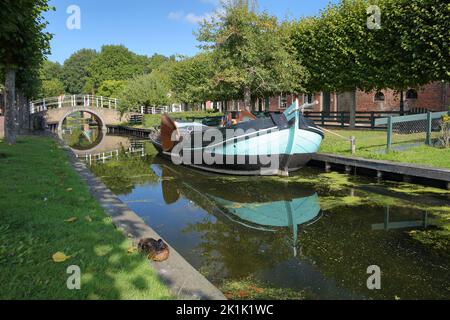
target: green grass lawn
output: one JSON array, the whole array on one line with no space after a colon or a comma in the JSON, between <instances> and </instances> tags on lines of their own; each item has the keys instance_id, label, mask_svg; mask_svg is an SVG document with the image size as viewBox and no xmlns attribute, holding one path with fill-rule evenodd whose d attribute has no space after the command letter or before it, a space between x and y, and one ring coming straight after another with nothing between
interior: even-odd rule
<instances>
[{"instance_id":1,"label":"green grass lawn","mask_svg":"<svg viewBox=\"0 0 450 320\"><path fill-rule=\"evenodd\" d=\"M221 116L224 114L222 113L216 113L209 111L189 111L185 112L171 113L170 116L174 119L181 119L189 117L201 117L203 118L208 117ZM142 127L147 128L149 128L154 127L160 125L161 117L161 115L157 114L156 115L148 114L144 115L144 119Z\"/></svg>"},{"instance_id":2,"label":"green grass lawn","mask_svg":"<svg viewBox=\"0 0 450 320\"><path fill-rule=\"evenodd\" d=\"M385 153L386 145L386 131L360 130L354 130L330 129L342 136L346 137L355 136L356 140L357 151L355 156L372 159L387 160L399 162L412 163L444 168L450 168L450 149L444 149L435 147L431 147L424 144L426 134L422 133L405 135L394 134L393 141L393 148L400 148L406 145L406 149L399 151L392 151L389 153ZM321 152L345 155L351 155L350 142L343 139L330 133L326 133L326 137L321 146ZM421 144L416 146L413 144Z\"/></svg>"},{"instance_id":3,"label":"green grass lawn","mask_svg":"<svg viewBox=\"0 0 450 320\"><path fill-rule=\"evenodd\" d=\"M106 216L102 208L90 194L86 186L71 167L66 153L56 143L53 139L46 137L22 137L15 146L9 146L0 140L0 275L0 299L163 299L171 297L168 289L160 280L146 258L138 253L128 253L128 249L132 246L132 242L113 226L111 218ZM78 265L81 270L81 290L67 290L66 282L69 275L65 271L69 265ZM62 252L71 258L61 263L53 262L52 255L57 252Z\"/></svg>"}]
</instances>

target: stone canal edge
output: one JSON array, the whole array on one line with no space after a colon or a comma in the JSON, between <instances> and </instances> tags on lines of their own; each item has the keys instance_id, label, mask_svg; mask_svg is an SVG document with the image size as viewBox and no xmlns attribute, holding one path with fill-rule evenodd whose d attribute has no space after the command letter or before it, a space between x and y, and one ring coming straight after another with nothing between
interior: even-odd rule
<instances>
[{"instance_id":1,"label":"stone canal edge","mask_svg":"<svg viewBox=\"0 0 450 320\"><path fill-rule=\"evenodd\" d=\"M61 146L67 151L71 165L81 178L87 185L91 194L99 203L105 211L106 214L112 217L113 224L123 232L125 236L132 240L137 241L142 238L148 238L161 239L169 245L170 249L170 256L165 262L150 262L152 266L157 272L162 281L168 286L172 294L179 299L184 300L227 300L222 292L201 274L188 262L166 241L154 230L148 225L133 211L107 188L100 179L94 176L86 165L78 159L69 147L65 146L63 142L57 137L55 137Z\"/></svg>"}]
</instances>

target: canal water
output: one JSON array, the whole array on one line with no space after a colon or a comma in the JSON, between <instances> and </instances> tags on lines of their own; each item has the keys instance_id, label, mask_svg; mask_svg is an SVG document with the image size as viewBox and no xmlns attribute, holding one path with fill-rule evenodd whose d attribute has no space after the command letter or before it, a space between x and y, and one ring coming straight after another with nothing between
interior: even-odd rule
<instances>
[{"instance_id":1,"label":"canal water","mask_svg":"<svg viewBox=\"0 0 450 320\"><path fill-rule=\"evenodd\" d=\"M213 175L174 165L158 157L149 142L121 136L105 135L90 148L73 138L71 143L75 151L120 199L139 215L198 270L231 299L450 299L450 193L444 190L353 176L334 172L326 173L318 169L306 168L291 177L240 177ZM367 284L374 284L370 267L381 270L380 289L369 289Z\"/></svg>"}]
</instances>

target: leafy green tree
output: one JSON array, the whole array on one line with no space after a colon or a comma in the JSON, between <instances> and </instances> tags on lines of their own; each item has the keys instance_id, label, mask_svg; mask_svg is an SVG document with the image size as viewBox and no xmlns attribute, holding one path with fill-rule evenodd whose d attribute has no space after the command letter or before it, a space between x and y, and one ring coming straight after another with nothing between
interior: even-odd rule
<instances>
[{"instance_id":1,"label":"leafy green tree","mask_svg":"<svg viewBox=\"0 0 450 320\"><path fill-rule=\"evenodd\" d=\"M128 81L124 89L120 98L122 111L129 110L143 106L162 106L170 104L173 100L171 96L170 87L161 79L160 74L153 72L150 74L136 76L132 79Z\"/></svg>"},{"instance_id":2,"label":"leafy green tree","mask_svg":"<svg viewBox=\"0 0 450 320\"><path fill-rule=\"evenodd\" d=\"M40 96L41 98L50 97L55 97L65 93L65 89L63 84L60 80L56 79L53 79L49 80L43 80L41 85Z\"/></svg>"},{"instance_id":3,"label":"leafy green tree","mask_svg":"<svg viewBox=\"0 0 450 320\"><path fill-rule=\"evenodd\" d=\"M98 89L97 94L101 96L116 98L120 96L123 91L125 87L127 82L126 81L118 80L105 80L100 86Z\"/></svg>"},{"instance_id":4,"label":"leafy green tree","mask_svg":"<svg viewBox=\"0 0 450 320\"><path fill-rule=\"evenodd\" d=\"M298 22L292 23L291 36L297 49L298 56L312 76L306 85L309 92L326 91L353 91L357 89L365 91L390 88L401 92L407 88L423 85L432 81L449 79L449 60L450 17L448 4L437 0L380 0L376 1L360 0L343 0L335 4L331 4L316 17L303 18ZM381 18L381 28L370 29L367 25L369 5L376 5L380 8ZM401 99L401 112L403 109L403 99Z\"/></svg>"},{"instance_id":5,"label":"leafy green tree","mask_svg":"<svg viewBox=\"0 0 450 320\"><path fill-rule=\"evenodd\" d=\"M149 58L147 67L150 72L156 69L157 69L163 64L170 60L173 60L173 58L169 58L163 55L157 54L155 54Z\"/></svg>"},{"instance_id":6,"label":"leafy green tree","mask_svg":"<svg viewBox=\"0 0 450 320\"><path fill-rule=\"evenodd\" d=\"M278 22L276 18L264 12L258 13L249 9L246 1L237 1L237 3L225 4L225 11L217 17L202 24L197 36L198 40L203 43L202 48L212 51L214 63L217 67L212 81L221 92L228 92L231 96L237 92L244 99L246 108L250 108L252 97L259 97L274 93L288 92L295 93L303 92L307 74L305 70L297 56L289 36Z\"/></svg>"},{"instance_id":7,"label":"leafy green tree","mask_svg":"<svg viewBox=\"0 0 450 320\"><path fill-rule=\"evenodd\" d=\"M148 58L144 56L140 56L130 51L124 45L107 45L102 47L100 54L94 59L88 69L89 75L95 89L99 87L105 80L127 80L137 75L140 75L148 73Z\"/></svg>"},{"instance_id":8,"label":"leafy green tree","mask_svg":"<svg viewBox=\"0 0 450 320\"><path fill-rule=\"evenodd\" d=\"M65 86L66 91L71 94L75 94L86 93L91 92L84 90L88 81L88 69L92 62L98 55L97 51L90 49L81 49L70 56L64 63L63 67L62 80Z\"/></svg>"},{"instance_id":9,"label":"leafy green tree","mask_svg":"<svg viewBox=\"0 0 450 320\"><path fill-rule=\"evenodd\" d=\"M45 60L42 65L40 69L40 79L43 80L49 80L56 79L60 80L62 79L63 71L61 64L47 60Z\"/></svg>"},{"instance_id":10,"label":"leafy green tree","mask_svg":"<svg viewBox=\"0 0 450 320\"><path fill-rule=\"evenodd\" d=\"M213 89L211 80L214 75L214 66L211 53L202 53L190 58L184 59L176 63L173 67L170 73L172 90L176 98L183 103L195 104L201 103L219 95L211 89Z\"/></svg>"},{"instance_id":11,"label":"leafy green tree","mask_svg":"<svg viewBox=\"0 0 450 320\"><path fill-rule=\"evenodd\" d=\"M51 9L48 5L47 0L2 0L0 14L0 69L4 74L3 79L5 82L5 136L6 140L10 145L15 143L22 117L22 113L27 111L25 107L27 98L26 95L35 90L40 65L50 50L49 42L52 35L44 31L47 22L42 15L42 13ZM21 98L18 104L16 100L16 84L18 89L17 96Z\"/></svg>"}]
</instances>

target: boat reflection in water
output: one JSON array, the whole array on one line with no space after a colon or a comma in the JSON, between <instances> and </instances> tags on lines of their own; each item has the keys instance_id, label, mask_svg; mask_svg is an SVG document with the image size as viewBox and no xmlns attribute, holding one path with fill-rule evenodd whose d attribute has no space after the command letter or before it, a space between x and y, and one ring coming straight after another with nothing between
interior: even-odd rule
<instances>
[{"instance_id":1,"label":"boat reflection in water","mask_svg":"<svg viewBox=\"0 0 450 320\"><path fill-rule=\"evenodd\" d=\"M251 179L244 179L232 180L225 184L223 179L188 179L190 169L170 164L163 164L161 174L163 196L166 204L173 204L179 199L181 195L193 202L200 207L207 211L216 213L225 218L244 227L266 232L278 232L282 228L290 228L292 235L288 241L293 250L293 255L297 257L299 227L314 224L320 217L321 211L318 194L313 190L303 189L292 187L274 190L268 189L264 192L260 181L256 182ZM154 170L159 171L154 165Z\"/></svg>"}]
</instances>

